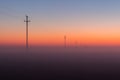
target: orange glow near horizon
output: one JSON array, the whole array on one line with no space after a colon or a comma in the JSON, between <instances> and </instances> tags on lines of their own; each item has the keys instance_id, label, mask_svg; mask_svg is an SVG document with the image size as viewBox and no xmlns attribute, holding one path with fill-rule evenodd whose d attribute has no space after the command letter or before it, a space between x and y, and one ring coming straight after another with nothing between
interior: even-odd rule
<instances>
[{"instance_id":1,"label":"orange glow near horizon","mask_svg":"<svg viewBox=\"0 0 120 80\"><path fill-rule=\"evenodd\" d=\"M104 28L99 26L98 28L93 29L91 24L91 28L79 28L80 25L77 25L77 29L74 28L74 26L66 25L68 26L62 25L57 26L60 28L58 29L53 25L54 26L50 25L49 27L51 28L40 27L40 29L37 24L36 27L31 26L33 25L29 26L29 27L29 45L44 46L50 45L54 45L63 46L64 44L64 35L68 36L67 37L67 45L75 46L76 45L94 45L102 46L100 45L107 46L119 46L120 44L120 35L119 28L116 28L116 29L112 26L109 28ZM9 29L10 28L9 25L7 31L6 28L3 28L3 30L4 31L0 32L0 45L23 45L25 46L26 39L25 36L25 25L20 25L16 28L14 29ZM43 26L48 26L49 24ZM15 30L16 29L19 31L17 31ZM116 25L117 27L119 26L117 25ZM62 27L62 28L59 27L63 26ZM19 30L17 28L18 28L19 26ZM85 27L87 27L86 25ZM17 27L17 24L16 25ZM4 32L5 31L7 32Z\"/></svg>"},{"instance_id":2,"label":"orange glow near horizon","mask_svg":"<svg viewBox=\"0 0 120 80\"><path fill-rule=\"evenodd\" d=\"M86 35L80 35L76 34L78 35L67 35L67 45L76 45L75 42L77 42L77 45L109 45L107 46L112 45L110 46L116 45L120 45L120 37L118 36L111 36L103 35L105 36L99 35L90 35L92 34ZM47 35L43 34L45 35L35 35L35 36L33 35L29 35L29 45L38 45L36 46L45 45L64 45L64 35L56 34L57 35L53 34L55 35L49 35L45 34ZM19 35L18 37L17 35L15 36L16 35L12 36L2 37L1 41L0 39L0 44L3 45L25 45L25 36Z\"/></svg>"}]
</instances>

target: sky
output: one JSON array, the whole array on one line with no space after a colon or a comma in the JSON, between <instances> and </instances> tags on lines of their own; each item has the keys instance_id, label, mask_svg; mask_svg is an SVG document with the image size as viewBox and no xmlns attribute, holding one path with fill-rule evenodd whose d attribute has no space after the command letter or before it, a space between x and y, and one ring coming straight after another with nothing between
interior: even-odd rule
<instances>
[{"instance_id":1,"label":"sky","mask_svg":"<svg viewBox=\"0 0 120 80\"><path fill-rule=\"evenodd\" d=\"M64 35L68 36L67 37L67 45L116 45L120 45L120 0L0 0L0 45L25 45L25 24L24 19L25 21L25 15L28 15L31 22L29 24L29 45L64 45Z\"/></svg>"}]
</instances>

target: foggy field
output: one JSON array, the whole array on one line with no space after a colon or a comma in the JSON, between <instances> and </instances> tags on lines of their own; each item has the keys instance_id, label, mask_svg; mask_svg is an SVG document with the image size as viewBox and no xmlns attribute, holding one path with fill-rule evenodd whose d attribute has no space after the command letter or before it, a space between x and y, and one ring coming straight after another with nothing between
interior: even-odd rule
<instances>
[{"instance_id":1,"label":"foggy field","mask_svg":"<svg viewBox=\"0 0 120 80\"><path fill-rule=\"evenodd\" d=\"M120 72L120 52L119 47L114 48L110 47L109 48L97 47L89 47L71 48L66 48L56 47L50 48L46 47L39 47L37 48L30 48L27 50L23 48L1 48L0 51L0 66L1 74L6 76L21 76L26 77L26 76L34 78L34 77L45 78L45 79L50 78L66 77L79 78L90 78L88 77L82 77L85 76L95 76L96 74L96 77L100 75L107 76L114 75L118 75Z\"/></svg>"}]
</instances>

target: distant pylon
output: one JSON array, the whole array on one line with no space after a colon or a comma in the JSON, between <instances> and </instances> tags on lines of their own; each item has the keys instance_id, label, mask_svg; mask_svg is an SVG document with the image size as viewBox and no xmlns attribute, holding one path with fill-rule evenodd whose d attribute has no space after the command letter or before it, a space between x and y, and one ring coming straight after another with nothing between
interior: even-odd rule
<instances>
[{"instance_id":1,"label":"distant pylon","mask_svg":"<svg viewBox=\"0 0 120 80\"><path fill-rule=\"evenodd\" d=\"M66 49L67 44L66 46L66 38L67 38L65 34L64 36L64 46Z\"/></svg>"},{"instance_id":2,"label":"distant pylon","mask_svg":"<svg viewBox=\"0 0 120 80\"><path fill-rule=\"evenodd\" d=\"M27 14L26 16L26 20L23 22L26 22L26 47L27 49L29 45L28 42L28 24L30 21L28 18Z\"/></svg>"},{"instance_id":3,"label":"distant pylon","mask_svg":"<svg viewBox=\"0 0 120 80\"><path fill-rule=\"evenodd\" d=\"M76 40L75 42L75 46L77 49L78 46L78 42Z\"/></svg>"}]
</instances>

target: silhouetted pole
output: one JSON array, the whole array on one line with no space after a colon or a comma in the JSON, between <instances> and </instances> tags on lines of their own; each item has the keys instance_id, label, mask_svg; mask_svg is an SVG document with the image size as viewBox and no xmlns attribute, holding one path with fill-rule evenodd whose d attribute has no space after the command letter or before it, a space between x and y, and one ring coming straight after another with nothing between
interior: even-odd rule
<instances>
[{"instance_id":1,"label":"silhouetted pole","mask_svg":"<svg viewBox=\"0 0 120 80\"><path fill-rule=\"evenodd\" d=\"M78 42L76 40L75 42L75 46L77 49L78 46Z\"/></svg>"},{"instance_id":2,"label":"silhouetted pole","mask_svg":"<svg viewBox=\"0 0 120 80\"><path fill-rule=\"evenodd\" d=\"M29 45L28 44L28 24L30 21L28 18L27 14L26 16L26 20L23 22L26 22L26 46L27 50Z\"/></svg>"},{"instance_id":3,"label":"silhouetted pole","mask_svg":"<svg viewBox=\"0 0 120 80\"><path fill-rule=\"evenodd\" d=\"M66 49L66 34L64 37L64 46Z\"/></svg>"}]
</instances>

